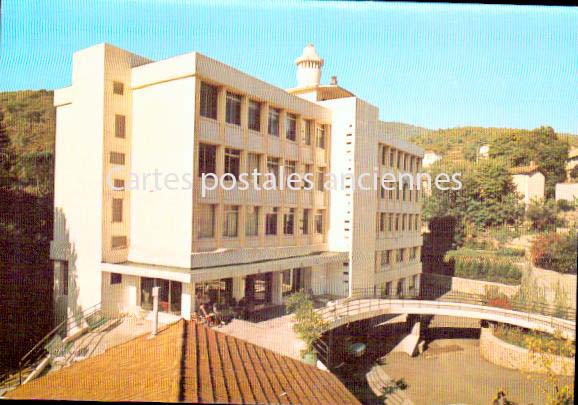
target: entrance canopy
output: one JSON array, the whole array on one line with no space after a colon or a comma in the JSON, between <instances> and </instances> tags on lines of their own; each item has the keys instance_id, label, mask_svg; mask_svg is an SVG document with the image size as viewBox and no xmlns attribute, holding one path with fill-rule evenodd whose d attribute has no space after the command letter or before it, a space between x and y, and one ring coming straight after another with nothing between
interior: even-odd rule
<instances>
[{"instance_id":1,"label":"entrance canopy","mask_svg":"<svg viewBox=\"0 0 578 405\"><path fill-rule=\"evenodd\" d=\"M103 271L143 277L148 277L159 278L187 283L193 283L213 280L216 278L238 277L267 272L272 272L285 270L291 268L307 267L348 261L348 252L320 252L311 254L280 259L259 261L257 262L210 267L194 269L166 266L150 265L141 263L127 262L118 264L108 263L102 263L101 267Z\"/></svg>"}]
</instances>

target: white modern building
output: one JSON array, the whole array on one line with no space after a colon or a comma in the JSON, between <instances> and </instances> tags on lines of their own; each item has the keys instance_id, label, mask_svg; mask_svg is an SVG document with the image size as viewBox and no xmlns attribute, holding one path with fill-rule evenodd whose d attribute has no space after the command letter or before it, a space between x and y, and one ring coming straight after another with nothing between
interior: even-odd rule
<instances>
[{"instance_id":1,"label":"white modern building","mask_svg":"<svg viewBox=\"0 0 578 405\"><path fill-rule=\"evenodd\" d=\"M346 181L344 186L326 191L320 182L331 174L338 177L390 171L412 179L421 167L422 149L385 134L378 108L333 83L321 85L322 60L310 44L296 61L298 88L283 90L198 53L191 53L156 62L104 43L74 53L71 86L56 91L55 222L51 252L55 273L54 295L57 318L73 315L98 304L111 313L150 310L152 287L160 286L160 310L189 318L201 300L232 306L242 300L254 309L281 304L287 295L302 288L318 295L347 296L357 289L375 288L401 295L419 288L421 236L420 195L403 184L402 190L364 189ZM290 173L314 173L312 188L264 190L218 187L202 193L202 174L233 177L252 172L271 173L283 184Z\"/></svg>"}]
</instances>

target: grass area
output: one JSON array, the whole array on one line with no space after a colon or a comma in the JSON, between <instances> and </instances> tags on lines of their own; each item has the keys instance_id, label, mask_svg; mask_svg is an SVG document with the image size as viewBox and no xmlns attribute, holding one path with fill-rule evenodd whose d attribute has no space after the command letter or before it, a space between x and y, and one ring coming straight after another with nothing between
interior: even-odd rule
<instances>
[{"instance_id":1,"label":"grass area","mask_svg":"<svg viewBox=\"0 0 578 405\"><path fill-rule=\"evenodd\" d=\"M540 339L542 342L542 347L550 348L548 350L549 354L553 354L571 358L575 358L575 343L571 345L568 344L567 340L536 331L529 331L516 327L504 325L499 325L495 327L493 332L496 337L504 341L513 345L527 349L530 349L530 343L531 339Z\"/></svg>"}]
</instances>

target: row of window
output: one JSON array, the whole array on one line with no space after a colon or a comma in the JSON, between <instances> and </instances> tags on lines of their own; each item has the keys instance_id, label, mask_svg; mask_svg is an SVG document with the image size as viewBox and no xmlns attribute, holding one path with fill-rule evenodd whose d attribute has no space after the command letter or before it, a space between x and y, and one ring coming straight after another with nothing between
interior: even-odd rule
<instances>
[{"instance_id":1,"label":"row of window","mask_svg":"<svg viewBox=\"0 0 578 405\"><path fill-rule=\"evenodd\" d=\"M114 129L114 134L115 138L124 139L126 138L126 119L125 115L115 114ZM112 223L123 223L123 198L112 198ZM128 241L126 236L116 235L111 236L111 247L114 249L122 249L128 247ZM109 161L111 164L124 165L126 161L126 157L124 153L116 152L112 151L109 156ZM124 83L115 81L113 83L113 94L118 95L124 95ZM111 284L116 284L121 282L121 274L111 273ZM118 189L124 189L124 180L118 179L114 179L114 187Z\"/></svg>"},{"instance_id":2,"label":"row of window","mask_svg":"<svg viewBox=\"0 0 578 405\"><path fill-rule=\"evenodd\" d=\"M291 175L297 173L298 167L298 162L291 160L284 160L283 164L281 158L268 156L266 162L266 172L272 175L276 182L284 180L287 185ZM198 176L210 174L217 174L217 161L218 149L223 147L210 144L200 143L198 157ZM237 180L241 172L241 150L237 149L224 147L224 160L223 165L225 174ZM261 163L264 158L263 154L254 153L248 152L246 158L246 172L249 176L248 181L252 181L252 173L261 173ZM325 168L317 167L315 173L317 190L323 191L324 178L326 173ZM304 173L313 173L313 165L309 164L303 164ZM284 166L284 179L281 179L280 166ZM258 185L263 183L263 178L259 177L256 181ZM297 187L296 181L292 181L292 186ZM305 188L305 183L300 185Z\"/></svg>"},{"instance_id":3,"label":"row of window","mask_svg":"<svg viewBox=\"0 0 578 405\"><path fill-rule=\"evenodd\" d=\"M376 271L378 271L382 269L389 268L392 264L397 263L409 263L417 260L419 252L419 247L410 247L412 248L407 248L387 250L381 251L376 252L377 258L376 262L380 264Z\"/></svg>"},{"instance_id":4,"label":"row of window","mask_svg":"<svg viewBox=\"0 0 578 405\"><path fill-rule=\"evenodd\" d=\"M201 116L213 119L217 119L218 102L218 87L202 82L201 87L200 112ZM241 110L242 96L232 92L226 91L226 98L225 121L230 124L241 125ZM262 104L255 100L250 99L248 104L248 117L247 124L249 129L259 132L261 131L261 124ZM281 110L270 106L267 121L267 132L269 135L279 137L280 135ZM297 139L297 115L291 113L287 113L285 123L285 139L295 142ZM301 131L302 133L302 142L307 145L311 145L312 130L314 126L314 120L303 120ZM320 148L325 148L326 144L326 126L320 125L315 128L316 146Z\"/></svg>"},{"instance_id":5,"label":"row of window","mask_svg":"<svg viewBox=\"0 0 578 405\"><path fill-rule=\"evenodd\" d=\"M259 236L261 221L264 221L264 229L265 235L296 235L296 208L285 208L281 214L279 207L245 206L244 234L248 237L255 237ZM199 222L198 235L199 239L214 238L218 231L216 227L217 204L201 204L198 214ZM241 231L240 216L241 205L224 205L222 211L222 224L221 235L226 238L234 238L239 237ZM310 233L310 223L313 219L313 233L318 234L323 234L325 229L325 210L317 210L312 218L312 209L302 209L299 228L301 234L306 235ZM278 218L282 214L281 223L282 229L278 229L279 223Z\"/></svg>"},{"instance_id":6,"label":"row of window","mask_svg":"<svg viewBox=\"0 0 578 405\"><path fill-rule=\"evenodd\" d=\"M408 184L404 183L401 190L399 187L392 185L388 186L389 190L382 186L379 191L380 197L382 199L387 199L391 201L395 200L400 201L407 201L411 202L413 199L415 202L419 202L420 190L411 190Z\"/></svg>"},{"instance_id":7,"label":"row of window","mask_svg":"<svg viewBox=\"0 0 578 405\"><path fill-rule=\"evenodd\" d=\"M421 169L422 159L416 156L411 155L386 145L380 145L380 158L382 166L385 166L391 168L396 168L399 170L403 170L407 172L416 172Z\"/></svg>"},{"instance_id":8,"label":"row of window","mask_svg":"<svg viewBox=\"0 0 578 405\"><path fill-rule=\"evenodd\" d=\"M377 232L382 233L388 233L396 231L419 231L421 218L419 214L409 214L387 213L377 213Z\"/></svg>"},{"instance_id":9,"label":"row of window","mask_svg":"<svg viewBox=\"0 0 578 405\"><path fill-rule=\"evenodd\" d=\"M397 280L396 283L396 288L394 292L393 287L393 281L382 283L380 287L380 293L382 297L387 297L396 296L400 297L408 293L412 295L417 293L416 289L418 281L418 275L413 275L413 276Z\"/></svg>"}]
</instances>

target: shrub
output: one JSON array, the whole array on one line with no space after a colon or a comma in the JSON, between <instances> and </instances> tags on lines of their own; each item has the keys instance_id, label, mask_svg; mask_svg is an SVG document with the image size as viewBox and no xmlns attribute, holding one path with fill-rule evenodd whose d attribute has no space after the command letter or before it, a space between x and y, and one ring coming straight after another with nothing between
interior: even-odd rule
<instances>
[{"instance_id":1,"label":"shrub","mask_svg":"<svg viewBox=\"0 0 578 405\"><path fill-rule=\"evenodd\" d=\"M570 211L574 210L574 203L570 201L561 199L563 200L558 200L556 203L558 210L566 212L566 211Z\"/></svg>"},{"instance_id":2,"label":"shrub","mask_svg":"<svg viewBox=\"0 0 578 405\"><path fill-rule=\"evenodd\" d=\"M454 264L454 275L458 277L517 285L519 284L522 277L522 273L514 263L510 257L497 256L494 252L478 251L465 248L454 251L451 251L446 254L445 260Z\"/></svg>"},{"instance_id":3,"label":"shrub","mask_svg":"<svg viewBox=\"0 0 578 405\"><path fill-rule=\"evenodd\" d=\"M531 258L534 265L546 269L562 273L576 274L576 269L578 257L577 254L577 237L575 231L565 235L552 232L547 234L536 237L533 242L531 248Z\"/></svg>"},{"instance_id":4,"label":"shrub","mask_svg":"<svg viewBox=\"0 0 578 405\"><path fill-rule=\"evenodd\" d=\"M327 323L318 312L315 311L313 303L309 295L302 291L300 291L289 297L287 301L287 308L289 312L293 312L295 317L293 328L295 332L305 344L305 348L302 352L302 355L315 352L314 344L316 340L320 339L324 330L327 326Z\"/></svg>"},{"instance_id":5,"label":"shrub","mask_svg":"<svg viewBox=\"0 0 578 405\"><path fill-rule=\"evenodd\" d=\"M499 248L496 252L496 254L501 256L520 257L524 257L525 255L525 251L524 249L514 248Z\"/></svg>"},{"instance_id":6,"label":"shrub","mask_svg":"<svg viewBox=\"0 0 578 405\"><path fill-rule=\"evenodd\" d=\"M570 341L557 336L549 335L541 332L531 331L526 331L523 329L517 327L505 325L498 325L493 329L493 334L498 338L508 343L524 348L529 349L533 348L535 339L539 340L541 348L545 353L573 358L575 357L575 345Z\"/></svg>"},{"instance_id":7,"label":"shrub","mask_svg":"<svg viewBox=\"0 0 578 405\"><path fill-rule=\"evenodd\" d=\"M530 222L532 230L541 231L551 229L555 229L556 223L556 207L553 200L544 201L542 200L532 200L529 205L526 211L526 219Z\"/></svg>"}]
</instances>

